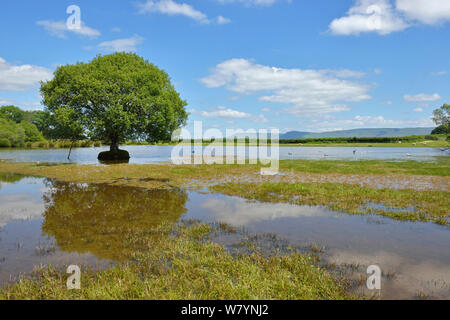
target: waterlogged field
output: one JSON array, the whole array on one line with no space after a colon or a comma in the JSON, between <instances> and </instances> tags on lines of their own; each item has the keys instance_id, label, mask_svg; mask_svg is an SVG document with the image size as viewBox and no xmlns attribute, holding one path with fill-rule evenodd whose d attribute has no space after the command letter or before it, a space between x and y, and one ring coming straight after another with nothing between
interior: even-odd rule
<instances>
[{"instance_id":1,"label":"waterlogged field","mask_svg":"<svg viewBox=\"0 0 450 320\"><path fill-rule=\"evenodd\" d=\"M450 299L450 183L450 161L445 157L436 157L433 161L335 160L285 160L280 162L280 174L276 176L260 176L258 166L244 165L139 165L135 164L91 165L41 163L0 162L0 287L0 298L7 299L250 299L359 299L371 298ZM66 290L66 266L80 265L83 273L81 290ZM373 291L366 288L367 268L370 264L379 266L382 272L382 289Z\"/></svg>"}]
</instances>

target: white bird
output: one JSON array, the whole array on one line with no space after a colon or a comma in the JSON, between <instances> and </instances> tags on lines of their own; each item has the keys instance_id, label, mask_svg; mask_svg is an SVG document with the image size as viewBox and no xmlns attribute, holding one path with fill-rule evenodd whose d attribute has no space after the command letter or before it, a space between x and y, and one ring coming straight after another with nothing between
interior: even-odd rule
<instances>
[{"instance_id":1,"label":"white bird","mask_svg":"<svg viewBox=\"0 0 450 320\"><path fill-rule=\"evenodd\" d=\"M409 153L406 155L409 157L411 157L411 154Z\"/></svg>"}]
</instances>

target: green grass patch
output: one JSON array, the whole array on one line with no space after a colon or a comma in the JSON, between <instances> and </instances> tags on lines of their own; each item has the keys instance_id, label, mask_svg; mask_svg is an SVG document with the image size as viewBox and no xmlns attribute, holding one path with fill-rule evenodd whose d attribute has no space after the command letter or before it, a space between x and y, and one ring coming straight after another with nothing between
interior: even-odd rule
<instances>
[{"instance_id":1,"label":"green grass patch","mask_svg":"<svg viewBox=\"0 0 450 320\"><path fill-rule=\"evenodd\" d=\"M285 170L290 170L298 172L323 173L361 174L400 174L423 175L450 176L450 158L443 158L443 160L423 162L408 160L409 161L364 160L354 161L332 160L286 160L280 161L280 169Z\"/></svg>"},{"instance_id":2,"label":"green grass patch","mask_svg":"<svg viewBox=\"0 0 450 320\"><path fill-rule=\"evenodd\" d=\"M258 252L247 254L232 255L219 244L206 240L212 230L210 226L196 225L185 227L163 224L150 231L133 233L127 236L130 247L141 248L129 254L134 263L123 263L107 270L99 271L82 270L81 290L67 290L66 283L68 275L62 270L51 268L42 268L36 271L32 278L23 278L17 283L0 291L0 299L37 299L41 300L80 299L206 299L323 299L355 299L347 291L347 284L335 278L327 271L317 265L317 259L313 256L296 253L268 256Z\"/></svg>"}]
</instances>

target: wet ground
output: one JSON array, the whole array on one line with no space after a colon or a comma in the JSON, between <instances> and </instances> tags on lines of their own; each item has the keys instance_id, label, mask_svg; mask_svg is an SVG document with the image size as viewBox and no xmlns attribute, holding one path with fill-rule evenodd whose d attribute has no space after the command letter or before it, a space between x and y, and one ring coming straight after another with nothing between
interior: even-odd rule
<instances>
[{"instance_id":1,"label":"wet ground","mask_svg":"<svg viewBox=\"0 0 450 320\"><path fill-rule=\"evenodd\" d=\"M16 175L1 175L0 180L0 285L4 285L22 273L29 273L34 266L50 264L60 266L75 264L103 268L115 262L124 261L128 249L123 239L130 229L148 229L164 221L179 222L193 219L208 223L221 222L246 230L246 234L266 235L263 239L281 239L291 246L302 248L312 248L321 255L323 265L333 265L330 270L342 270L350 277L367 277L365 272L368 265L379 265L384 275L382 282L381 297L386 299L407 298L437 298L450 299L450 228L430 223L402 222L374 215L349 215L345 213L330 211L326 207L263 203L217 194L202 192L190 192L182 189L164 190L149 190L127 187L65 183ZM242 241L242 234L217 239L230 247ZM356 291L372 295L361 285Z\"/></svg>"}]
</instances>

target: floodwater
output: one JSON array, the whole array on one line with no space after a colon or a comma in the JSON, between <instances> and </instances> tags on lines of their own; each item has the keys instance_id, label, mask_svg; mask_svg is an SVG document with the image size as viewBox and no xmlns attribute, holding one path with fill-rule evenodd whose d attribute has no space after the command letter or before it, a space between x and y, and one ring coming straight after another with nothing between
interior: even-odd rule
<instances>
[{"instance_id":1,"label":"floodwater","mask_svg":"<svg viewBox=\"0 0 450 320\"><path fill-rule=\"evenodd\" d=\"M450 299L450 228L430 223L402 222L374 215L353 215L332 211L320 206L299 206L287 204L263 203L225 195L200 192L190 192L182 189L164 190L150 190L128 187L66 183L37 178L2 174L0 180L0 286L14 279L21 273L29 274L35 265L48 265L63 266L74 264L101 268L126 259L128 249L124 240L129 230L145 230L165 221L177 222L194 219L206 222L224 222L256 234L272 233L298 247L324 247L323 262L357 266L364 275L368 265L378 265L386 276L382 281L381 297L389 299L427 297Z\"/></svg>"},{"instance_id":2,"label":"floodwater","mask_svg":"<svg viewBox=\"0 0 450 320\"><path fill-rule=\"evenodd\" d=\"M429 161L435 160L443 156L450 156L450 150L442 151L438 148L412 148L400 147L398 148L370 147L279 147L279 160L295 159L316 160L382 160L391 159L406 160ZM77 148L72 150L71 161L67 161L68 149L37 149L33 150L17 149L0 149L0 159L9 159L20 162L72 162L82 164L98 164L97 156L99 152L109 150L107 146L98 148ZM122 148L128 150L131 156L130 163L137 164L146 164L170 161L172 152L173 146L125 146ZM254 147L248 148L242 146L236 148L236 154L245 154L246 158L253 154L260 154L259 158L264 158L260 155L264 153L261 148ZM211 155L216 156L220 156L225 153L223 149L218 149ZM180 154L180 156L191 156L193 150L188 146L186 154ZM267 154L270 156L270 149Z\"/></svg>"}]
</instances>

